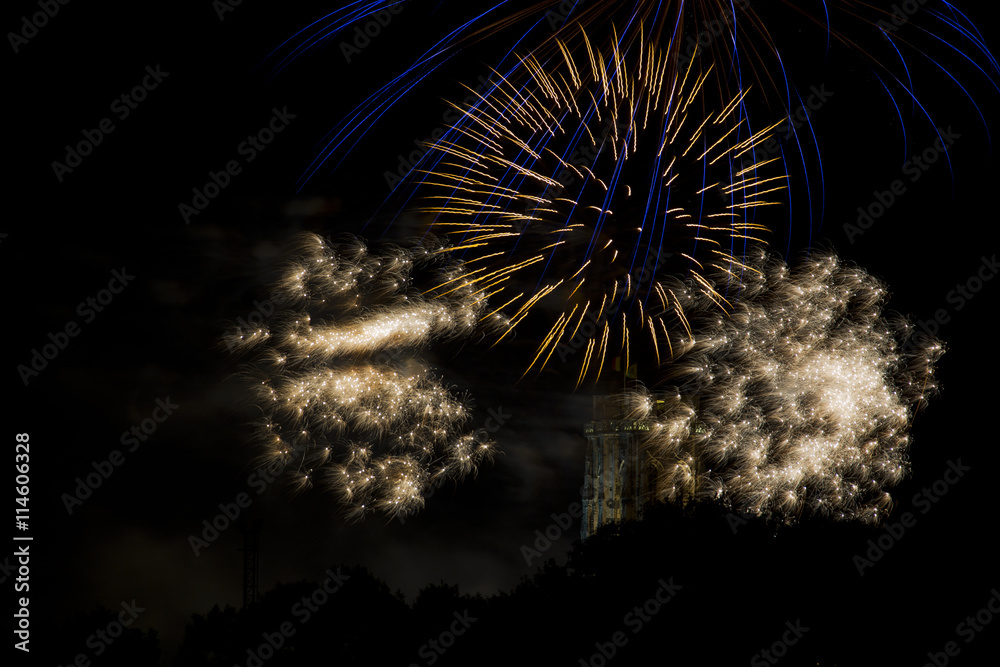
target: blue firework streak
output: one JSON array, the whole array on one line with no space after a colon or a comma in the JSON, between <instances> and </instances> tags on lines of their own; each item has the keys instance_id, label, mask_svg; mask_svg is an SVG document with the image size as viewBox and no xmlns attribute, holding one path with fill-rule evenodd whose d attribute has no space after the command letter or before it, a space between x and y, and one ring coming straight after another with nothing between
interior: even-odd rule
<instances>
[{"instance_id":1,"label":"blue firework streak","mask_svg":"<svg viewBox=\"0 0 1000 667\"><path fill-rule=\"evenodd\" d=\"M992 83L1000 68L974 23L949 1L930 0L911 12L909 5L864 3L841 0L792 1L788 0L637 0L633 2L543 0L539 2L494 1L472 11L466 3L409 1L406 12L433 12L432 35L424 52L358 105L333 128L298 182L301 188L317 175L336 168L388 111L407 98L443 66L476 42L498 35L503 39L502 56L491 58L499 75L515 78L523 55L530 54L543 63L558 54L557 41L571 38L578 25L600 34L612 23L620 28L619 47L624 51L637 42L656 43L681 64L696 51L715 65L717 84L731 93L754 86L770 108L767 124L802 106L802 82L792 79L786 65L790 57L781 46L780 26L797 17L803 28L811 27L828 49L837 44L867 56L865 62L888 95L903 127L903 150L906 154L906 120L912 116L937 126L923 101L930 93L922 93L911 73L917 60L941 71L964 96L969 93L952 70L980 75ZM397 0L349 3L309 24L275 49L265 62L276 74L305 54L344 38L352 26L402 4ZM820 213L824 209L822 168L819 162L819 145L811 125L793 129L787 151L801 166L808 195ZM939 85L929 92L940 94Z\"/></svg>"},{"instance_id":2,"label":"blue firework streak","mask_svg":"<svg viewBox=\"0 0 1000 667\"><path fill-rule=\"evenodd\" d=\"M577 383L612 370L611 357L622 357L618 370L627 371L635 357L659 358L669 355L668 327L689 327L677 298L656 279L660 275L688 275L721 308L726 308L726 286L702 277L709 266L738 279L747 243L764 241L763 210L779 204L787 188L780 158L759 155L771 127L752 133L741 106L745 93L728 100L710 86L712 71L693 66L679 72L666 53L654 45L635 44L627 50L597 48L582 29L574 43L558 41L561 57L545 67L533 56L522 61L521 85L503 77L491 95L460 109L468 122L454 137L428 146L435 153L433 169L420 170L416 191L433 233L453 239L449 251L464 259L472 280L511 318L507 336L534 310L557 312L529 367L543 369L558 347L588 330L585 354L580 355Z\"/></svg>"}]
</instances>

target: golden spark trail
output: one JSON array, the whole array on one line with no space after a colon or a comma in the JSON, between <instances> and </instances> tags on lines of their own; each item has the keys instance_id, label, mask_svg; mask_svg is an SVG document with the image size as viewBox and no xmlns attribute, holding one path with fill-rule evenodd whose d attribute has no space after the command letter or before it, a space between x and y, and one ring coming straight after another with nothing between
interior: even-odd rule
<instances>
[{"instance_id":1,"label":"golden spark trail","mask_svg":"<svg viewBox=\"0 0 1000 667\"><path fill-rule=\"evenodd\" d=\"M549 325L526 370L544 370L570 328L575 341L581 321L589 317L599 325L591 335L602 337L579 362L583 379L600 379L610 347L640 358L628 329L645 326L648 315L659 319L667 310L646 312L641 302L658 288L658 275L690 274L690 266L703 272L702 250L729 247L745 240L761 240L747 231L766 231L766 224L745 221L745 212L781 203L767 198L785 191L785 175L763 175L755 168L740 168L737 176L720 167L711 188L692 176L767 139L777 124L752 134L740 111L747 91L713 100L706 85L713 68L672 70L670 56L651 42L598 49L584 30L578 29L574 46L569 35L554 42L556 50L547 62L528 54L521 60L521 70L498 77L491 94L476 95L474 105L456 106L476 127L429 146L433 151L450 158L425 171L417 189L423 213L433 216L428 230L440 229L458 240L452 250L468 263L490 258L470 281L484 280L478 275L510 277L510 285L523 285L530 295L509 317L512 330L532 312L552 313ZM658 262L653 276L639 282L634 265L671 254L677 259ZM698 279L696 287L713 295L721 309L727 306L720 287ZM617 317L622 312L622 326L601 332L600 317ZM688 329L684 316L672 306L673 322ZM658 342L653 338L648 354L659 356ZM706 220L725 220L726 224L703 225ZM651 180L649 166L663 175ZM636 316L626 314L637 300ZM555 235L556 241L541 241L545 235ZM672 205L656 207L656 198ZM591 366L595 351L601 359ZM646 219L641 227L630 221ZM717 103L719 112L706 110Z\"/></svg>"}]
</instances>

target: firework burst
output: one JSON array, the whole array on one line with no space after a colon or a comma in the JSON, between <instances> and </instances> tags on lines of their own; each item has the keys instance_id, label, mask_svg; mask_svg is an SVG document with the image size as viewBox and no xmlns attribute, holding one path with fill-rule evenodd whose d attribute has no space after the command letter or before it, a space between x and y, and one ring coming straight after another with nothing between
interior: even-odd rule
<instances>
[{"instance_id":1,"label":"firework burst","mask_svg":"<svg viewBox=\"0 0 1000 667\"><path fill-rule=\"evenodd\" d=\"M486 314L484 296L465 278L461 265L446 258L431 241L410 250L392 246L374 254L357 239L333 245L313 234L303 237L275 292L274 300L284 305L266 325L250 330L233 330L225 342L236 351L255 355L247 371L264 417L258 426L264 450L262 463L289 471L295 488L302 490L318 482L341 496L353 518L374 510L399 517L421 508L426 490L446 480L459 480L492 454L492 444L483 431L466 431L471 415L470 398L445 385L416 354L433 343L460 341L505 324L500 316ZM427 279L440 286L423 296L415 286Z\"/></svg>"},{"instance_id":2,"label":"firework burst","mask_svg":"<svg viewBox=\"0 0 1000 667\"><path fill-rule=\"evenodd\" d=\"M578 386L642 360L659 373L655 395L640 390L623 399L635 417L651 424L645 444L659 467L660 497L710 496L742 511L791 520L808 512L877 522L891 501L887 490L906 474L909 421L934 390L933 370L942 349L938 341L915 341L909 324L881 316L884 287L831 255L815 255L793 271L751 247L767 237L767 212L788 198L788 165L760 148L800 99L790 78L773 18L789 8L825 29L826 40L861 53L897 108L898 93L930 120L917 95L906 58L917 53L961 85L926 47L930 43L991 76L998 67L970 22L947 1L903 18L870 4L840 0L820 3L696 0L577 3L553 23L557 0L547 0L511 11L504 1L464 22L356 108L334 132L304 177L307 181L330 157L342 160L374 122L462 47L534 21L493 73L472 103L453 106L461 115L419 161L404 183L415 191L430 234L448 241L373 255L354 241L335 248L315 239L288 272L282 288L292 304L263 329L235 333L230 343L256 354L254 369L269 459L290 464L301 487L320 476L360 514L376 508L398 516L419 508L430 484L467 475L490 450L489 442L466 430L469 402L444 384L414 353L434 341L467 339L490 329L500 341L530 317L545 323L525 372L543 370L561 345L582 335L584 350L570 376ZM333 28L318 21L280 64L388 5L374 1L346 7ZM770 128L750 121L751 96L769 108ZM790 150L808 161L798 133ZM886 52L900 63L896 69L882 65ZM410 208L412 189L396 190ZM877 48L861 36L864 31L881 39ZM543 11L550 28L538 34Z\"/></svg>"},{"instance_id":3,"label":"firework burst","mask_svg":"<svg viewBox=\"0 0 1000 667\"><path fill-rule=\"evenodd\" d=\"M748 241L762 242L766 228L757 215L761 208L776 205L787 181L778 158L755 159L773 127L752 132L740 104L744 94L716 102L705 86L710 74L691 67L678 75L664 52L654 45L638 46L628 53L598 51L581 29L577 55L562 41L558 63L545 68L531 55L522 61L530 83L516 87L505 78L482 104L460 108L467 122L455 138L430 145L438 167L421 173L417 193L422 196L422 212L434 215L429 230L453 240L452 252L459 253L470 270L469 277L510 315L510 332L534 310L555 303L560 312L528 367L541 369L561 342L573 338L586 320L602 324L588 340L577 380L599 379L610 356L625 356L625 369L633 346L643 343L659 359L666 312L680 313L679 301L653 277L663 274L689 275L720 308L726 302L724 286L716 290L702 275L711 268L737 275L743 270L739 259Z\"/></svg>"},{"instance_id":4,"label":"firework burst","mask_svg":"<svg viewBox=\"0 0 1000 667\"><path fill-rule=\"evenodd\" d=\"M503 0L473 8L462 2L455 7L436 6L427 33L439 35L430 47L342 119L302 178L304 184L325 166L337 166L383 113L402 102L413 89L455 56L481 42L493 42L507 35L500 60L490 59L505 78L516 77L522 62L508 51L512 45L543 63L560 54L559 42L573 43L581 26L606 38L598 48L611 48L611 24L619 27L613 46L623 52L642 42L662 47L671 66L683 71L686 62L696 58L715 64L713 85L730 96L753 85L773 116L787 117L803 103L790 65L801 58L805 44L809 59L826 60L831 46L839 45L859 56L888 95L905 130L905 109L935 125L921 100L940 95L940 85L923 92L913 75L918 61L939 72L962 93L968 95L959 74L983 75L992 85L1000 68L975 24L957 7L946 0L886 5L848 0L804 3L798 0L672 0L594 1L569 3L562 0L516 3ZM305 53L343 38L349 29L389 9L400 10L400 0L385 0L346 5L309 24L270 54L269 60L279 72ZM811 126L795 134L793 153L803 153L803 169L807 169L805 155L818 150ZM406 12L430 11L410 1Z\"/></svg>"},{"instance_id":5,"label":"firework burst","mask_svg":"<svg viewBox=\"0 0 1000 667\"><path fill-rule=\"evenodd\" d=\"M621 398L632 417L650 423L643 442L656 465L658 496L663 499L712 498L743 512L789 521L810 513L844 519L878 522L890 505L889 489L908 473L909 429L912 417L936 391L934 367L944 350L940 341L921 336L904 318L882 316L886 287L860 269L843 264L832 254L814 254L794 269L760 251L748 263L737 302L725 313L690 281L673 285L691 324L691 333L672 334L672 362L661 367L662 380L656 394L640 389ZM716 274L713 279L728 280L728 274Z\"/></svg>"}]
</instances>

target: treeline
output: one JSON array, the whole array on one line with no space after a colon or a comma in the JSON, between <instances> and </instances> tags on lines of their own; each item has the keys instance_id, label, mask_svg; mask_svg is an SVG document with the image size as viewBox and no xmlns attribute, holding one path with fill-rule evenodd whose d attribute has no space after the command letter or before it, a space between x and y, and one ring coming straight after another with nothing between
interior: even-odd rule
<instances>
[{"instance_id":1,"label":"treeline","mask_svg":"<svg viewBox=\"0 0 1000 667\"><path fill-rule=\"evenodd\" d=\"M607 527L584 543L575 545L564 565L549 561L513 589L488 597L470 596L445 583L428 586L410 603L362 567L330 567L323 581L282 584L267 592L255 606L240 610L216 607L192 618L174 662L177 667L282 667L286 665L546 665L800 665L923 664L942 620L927 613L928 599L948 597L942 563L913 560L925 547L916 531L863 567L859 563L888 529L817 521L787 528L736 515L706 505L685 511L672 507L654 507L643 521ZM151 665L156 633L137 633L129 645L114 646L124 665Z\"/></svg>"}]
</instances>

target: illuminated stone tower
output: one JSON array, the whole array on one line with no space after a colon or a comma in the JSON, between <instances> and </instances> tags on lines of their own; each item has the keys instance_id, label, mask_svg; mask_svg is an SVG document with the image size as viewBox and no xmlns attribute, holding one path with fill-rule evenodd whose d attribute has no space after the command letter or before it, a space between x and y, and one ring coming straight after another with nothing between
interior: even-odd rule
<instances>
[{"instance_id":1,"label":"illuminated stone tower","mask_svg":"<svg viewBox=\"0 0 1000 667\"><path fill-rule=\"evenodd\" d=\"M618 396L593 396L593 421L585 426L584 431L587 441L581 536L584 540L606 523L641 519L644 507L660 498L671 498L682 506L697 500L704 472L697 450L706 430L697 417L691 424L687 437L672 460L654 458L641 445L642 436L649 430L649 422L630 418L624 412ZM657 470L671 465L680 465L691 471L690 481L681 489L659 488ZM663 415L664 396L653 394L653 415ZM682 399L697 413L698 398Z\"/></svg>"},{"instance_id":2,"label":"illuminated stone tower","mask_svg":"<svg viewBox=\"0 0 1000 667\"><path fill-rule=\"evenodd\" d=\"M583 510L581 521L581 536L584 540L604 524L641 518L643 505L653 499L655 476L648 455L640 449L640 433L649 428L647 423L626 418L618 402L611 396L593 396L593 421L584 426L587 442Z\"/></svg>"}]
</instances>

